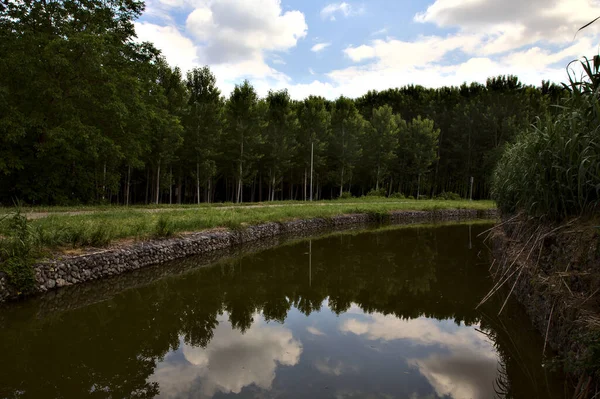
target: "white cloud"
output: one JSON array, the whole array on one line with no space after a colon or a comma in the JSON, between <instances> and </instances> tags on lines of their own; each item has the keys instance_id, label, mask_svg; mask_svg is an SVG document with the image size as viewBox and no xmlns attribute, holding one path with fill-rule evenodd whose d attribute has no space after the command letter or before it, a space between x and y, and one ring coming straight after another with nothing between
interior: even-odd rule
<instances>
[{"instance_id":1,"label":"white cloud","mask_svg":"<svg viewBox=\"0 0 600 399\"><path fill-rule=\"evenodd\" d=\"M357 8L345 2L341 2L339 3L332 3L327 5L322 9L320 13L322 18L328 18L333 21L336 21L335 14L340 14L346 17L361 14L365 11L363 7Z\"/></svg>"},{"instance_id":2,"label":"white cloud","mask_svg":"<svg viewBox=\"0 0 600 399\"><path fill-rule=\"evenodd\" d=\"M572 41L574 34L578 28L600 13L600 4L594 0L506 0L502 1L492 0L437 0L424 11L415 15L415 21L424 23L429 22L441 27L457 27L462 31L474 32L486 37L488 44L485 48L486 54L500 53L542 41L550 43L568 43ZM599 32L598 27L591 27L585 34L591 34Z\"/></svg>"},{"instance_id":3,"label":"white cloud","mask_svg":"<svg viewBox=\"0 0 600 399\"><path fill-rule=\"evenodd\" d=\"M287 11L283 13L279 0L257 0L250 2L243 0L219 0L211 2L208 7L198 8L190 13L186 21L186 31L200 43L200 49L207 63L211 64L234 63L262 58L265 52L274 51L284 51L296 46L298 40L306 36L308 28L303 14L298 11Z\"/></svg>"},{"instance_id":4,"label":"white cloud","mask_svg":"<svg viewBox=\"0 0 600 399\"><path fill-rule=\"evenodd\" d=\"M199 61L197 54L197 49L192 40L182 35L180 31L171 26L161 26L145 22L135 22L135 29L139 40L152 42L156 47L160 49L170 64L180 67L184 72L198 65Z\"/></svg>"},{"instance_id":5,"label":"white cloud","mask_svg":"<svg viewBox=\"0 0 600 399\"><path fill-rule=\"evenodd\" d=\"M218 393L239 393L246 386L255 385L263 389L270 389L278 366L293 366L298 363L302 349L300 342L294 339L291 332L287 328L267 324L262 321L256 321L244 334L232 328L229 322L220 323L215 330L214 337L206 348L194 347L181 343L184 360L166 360L158 365L153 376L149 377L151 382L158 382L161 393L159 397L189 397L193 393L194 397L209 398ZM262 319L257 313L253 319Z\"/></svg>"},{"instance_id":6,"label":"white cloud","mask_svg":"<svg viewBox=\"0 0 600 399\"><path fill-rule=\"evenodd\" d=\"M312 45L311 51L316 52L320 52L322 51L331 45L331 43L327 42L323 42L325 43L318 43L313 46Z\"/></svg>"},{"instance_id":7,"label":"white cloud","mask_svg":"<svg viewBox=\"0 0 600 399\"><path fill-rule=\"evenodd\" d=\"M386 34L388 32L388 28L382 28L382 29L375 31L371 33L371 36L376 36Z\"/></svg>"},{"instance_id":8,"label":"white cloud","mask_svg":"<svg viewBox=\"0 0 600 399\"><path fill-rule=\"evenodd\" d=\"M166 19L168 23L164 26L148 22L136 23L136 31L140 40L152 41L163 53L171 64L179 66L185 71L196 66L209 65L217 77L219 85L224 94L228 94L235 84L246 78L260 85L281 85L290 82L289 77L267 65L266 58L277 52L287 51L296 46L298 41L306 36L308 28L303 13L293 10L283 12L280 0L256 0L251 2L244 0L155 0L150 2L151 8L169 14L165 9L176 8L188 11L184 32L173 24L170 18ZM276 58L274 63L283 64L283 60Z\"/></svg>"}]
</instances>

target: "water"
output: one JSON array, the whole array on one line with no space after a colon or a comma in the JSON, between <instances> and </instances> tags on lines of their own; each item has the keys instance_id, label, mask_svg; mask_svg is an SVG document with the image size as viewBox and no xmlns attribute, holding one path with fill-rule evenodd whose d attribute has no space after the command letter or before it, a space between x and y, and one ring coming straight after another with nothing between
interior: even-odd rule
<instances>
[{"instance_id":1,"label":"water","mask_svg":"<svg viewBox=\"0 0 600 399\"><path fill-rule=\"evenodd\" d=\"M409 227L336 234L317 239L297 241L271 249L234 256L199 268L199 260L190 259L172 267L175 275L159 277L169 268L157 268L99 283L77 287L48 296L0 308L0 398L296 398L564 398L563 378L542 367L542 339L532 328L519 305L510 300L501 318L496 315L503 298L497 298L475 311L476 305L491 287L488 250L476 236L490 226L465 224L436 227Z\"/></svg>"}]
</instances>

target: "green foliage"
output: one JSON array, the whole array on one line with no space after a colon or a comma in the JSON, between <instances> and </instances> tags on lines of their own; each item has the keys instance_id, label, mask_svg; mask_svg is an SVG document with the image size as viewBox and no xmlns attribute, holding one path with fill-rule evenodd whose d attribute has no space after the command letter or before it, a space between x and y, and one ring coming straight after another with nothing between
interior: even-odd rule
<instances>
[{"instance_id":1,"label":"green foliage","mask_svg":"<svg viewBox=\"0 0 600 399\"><path fill-rule=\"evenodd\" d=\"M401 199L406 199L405 195L401 193L397 192L396 193L392 193L388 198Z\"/></svg>"},{"instance_id":2,"label":"green foliage","mask_svg":"<svg viewBox=\"0 0 600 399\"><path fill-rule=\"evenodd\" d=\"M390 223L391 219L391 216L389 212L373 211L369 212L368 211L369 218L376 223L381 224L386 224Z\"/></svg>"},{"instance_id":3,"label":"green foliage","mask_svg":"<svg viewBox=\"0 0 600 399\"><path fill-rule=\"evenodd\" d=\"M490 173L502 153L502 149L539 115L549 112L561 89L545 81L539 88L522 85L514 75L491 78L485 83L430 89L416 85L370 93L356 99L341 97L333 101L311 95L303 101L293 101L286 89L270 93L262 100L248 80L222 98L214 75L208 67L193 69L184 77L178 68L171 68L152 44L135 42L134 20L142 14L144 2L118 0L11 1L0 8L0 153L0 204L18 196L31 204L97 204L237 202L271 199L307 199L312 155L314 198L337 198L346 190L357 196L374 188L415 194L451 190L467 197L470 176L475 177L474 198L489 197ZM595 90L597 83L572 81L569 90L582 95ZM586 65L592 76L594 66Z\"/></svg>"},{"instance_id":4,"label":"green foliage","mask_svg":"<svg viewBox=\"0 0 600 399\"><path fill-rule=\"evenodd\" d=\"M354 198L350 192L346 191L344 191L339 197L339 199L349 199Z\"/></svg>"},{"instance_id":5,"label":"green foliage","mask_svg":"<svg viewBox=\"0 0 600 399\"><path fill-rule=\"evenodd\" d=\"M35 274L33 269L34 253L34 240L26 217L22 215L18 208L14 214L6 218L6 237L0 237L0 271L6 273L9 284L16 288L19 293L29 293L35 286Z\"/></svg>"},{"instance_id":6,"label":"green foliage","mask_svg":"<svg viewBox=\"0 0 600 399\"><path fill-rule=\"evenodd\" d=\"M593 212L597 209L600 199L600 120L598 94L597 88L600 82L597 63L593 69L586 60L582 65L589 75L585 80L578 82L571 80L568 95L564 100L559 114L555 116L546 115L538 119L535 125L520 135L515 144L508 145L494 172L493 187L493 195L502 211L511 213L523 210L529 215L554 219L562 219L570 216Z\"/></svg>"},{"instance_id":7,"label":"green foliage","mask_svg":"<svg viewBox=\"0 0 600 399\"><path fill-rule=\"evenodd\" d=\"M385 105L373 110L371 120L364 136L363 151L363 165L367 170L371 170L371 178L375 180L375 190L379 190L380 182L388 176L388 172L392 169L396 156L395 151L398 145L398 133L399 135L398 119L389 105Z\"/></svg>"},{"instance_id":8,"label":"green foliage","mask_svg":"<svg viewBox=\"0 0 600 399\"><path fill-rule=\"evenodd\" d=\"M386 197L386 190L383 188L379 188L381 189L374 189L370 190L367 194L368 197Z\"/></svg>"},{"instance_id":9,"label":"green foliage","mask_svg":"<svg viewBox=\"0 0 600 399\"><path fill-rule=\"evenodd\" d=\"M451 192L443 192L441 193L434 198L437 200L444 200L449 201L447 200L454 201L458 201L462 199L459 194L458 194Z\"/></svg>"},{"instance_id":10,"label":"green foliage","mask_svg":"<svg viewBox=\"0 0 600 399\"><path fill-rule=\"evenodd\" d=\"M161 215L158 219L156 223L154 234L155 237L164 238L173 236L175 232L173 222L168 218L163 215Z\"/></svg>"}]
</instances>

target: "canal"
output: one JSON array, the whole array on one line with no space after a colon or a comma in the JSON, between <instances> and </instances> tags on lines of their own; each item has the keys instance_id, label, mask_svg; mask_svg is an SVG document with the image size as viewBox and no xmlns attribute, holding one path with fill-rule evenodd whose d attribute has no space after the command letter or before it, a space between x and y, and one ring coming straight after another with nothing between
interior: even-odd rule
<instances>
[{"instance_id":1,"label":"canal","mask_svg":"<svg viewBox=\"0 0 600 399\"><path fill-rule=\"evenodd\" d=\"M248 251L210 262L186 258L180 272L149 279L144 276L159 272L160 268L140 272L135 278L146 283L118 285L125 275L105 283L91 283L98 300L91 300L92 293L71 295L68 290L0 307L0 398L450 398L564 398L563 377L544 364L552 359L542 358L543 340L534 330L520 305L511 299L498 317L504 299L502 293L476 308L493 284L490 274L491 256L479 234L491 226L478 223L434 226L389 227L339 233L293 241L268 249Z\"/></svg>"}]
</instances>

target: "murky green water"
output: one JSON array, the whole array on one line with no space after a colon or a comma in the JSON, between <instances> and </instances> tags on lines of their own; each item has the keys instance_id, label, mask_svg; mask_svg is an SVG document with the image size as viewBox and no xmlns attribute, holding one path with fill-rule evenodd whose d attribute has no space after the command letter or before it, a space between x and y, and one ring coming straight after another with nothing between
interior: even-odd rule
<instances>
[{"instance_id":1,"label":"murky green water","mask_svg":"<svg viewBox=\"0 0 600 399\"><path fill-rule=\"evenodd\" d=\"M431 228L396 228L377 231L347 233L294 243L225 260L113 294L110 287L119 286L119 279L78 296L74 291L0 308L0 397L22 398L238 398L564 398L564 387L561 378L542 367L542 339L534 331L519 306L511 300L501 317L495 316L502 302L500 297L475 310L476 305L492 286L488 271L490 263L487 249L476 237L487 225L456 225ZM159 268L132 276L140 281L151 281L143 273L159 273ZM103 301L93 303L94 294Z\"/></svg>"}]
</instances>

